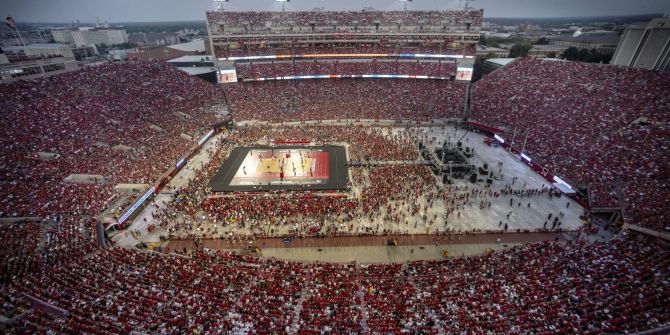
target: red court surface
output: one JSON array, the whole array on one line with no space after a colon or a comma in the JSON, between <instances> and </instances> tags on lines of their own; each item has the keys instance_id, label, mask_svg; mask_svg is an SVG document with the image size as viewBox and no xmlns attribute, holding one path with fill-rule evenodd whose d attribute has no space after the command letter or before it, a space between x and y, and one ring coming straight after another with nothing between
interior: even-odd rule
<instances>
[{"instance_id":1,"label":"red court surface","mask_svg":"<svg viewBox=\"0 0 670 335\"><path fill-rule=\"evenodd\" d=\"M255 192L273 190L308 190L312 191L323 190L343 190L348 188L348 170L345 147L338 146L281 145L283 146L271 146L237 147L233 149L228 157L210 180L209 186L213 192Z\"/></svg>"}]
</instances>

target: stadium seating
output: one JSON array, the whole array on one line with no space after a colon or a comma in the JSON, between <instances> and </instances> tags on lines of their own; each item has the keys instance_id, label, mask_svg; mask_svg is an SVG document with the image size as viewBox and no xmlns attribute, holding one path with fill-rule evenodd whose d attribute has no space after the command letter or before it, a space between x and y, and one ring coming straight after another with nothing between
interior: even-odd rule
<instances>
[{"instance_id":1,"label":"stadium seating","mask_svg":"<svg viewBox=\"0 0 670 335\"><path fill-rule=\"evenodd\" d=\"M666 244L636 236L621 236L605 242L542 242L469 257L454 257L443 260L371 265L300 263L199 249L191 255L165 254L126 248L95 249L93 216L118 197L112 187L118 183L152 183L194 143L181 134L195 138L220 118L208 108L226 93L230 111L235 120L293 121L335 119L402 119L421 120L462 116L464 85L441 80L340 79L238 83L219 90L160 62L132 63L96 66L50 78L0 86L0 141L2 152L0 216L38 216L43 222L0 223L0 313L4 316L24 316L0 331L10 334L125 334L132 332L167 334L275 334L436 333L574 334L629 333L670 325L670 250ZM592 64L520 59L474 85L473 116L477 121L506 129L524 140L527 154L568 181L590 186L593 206L624 205L626 221L662 231L670 220L668 201L668 74ZM192 167L195 177L185 188L175 190L175 205L158 214L161 229L172 219L168 233L196 239L207 237L206 233L191 234L198 222L175 218L176 214L205 215L219 224L303 225L309 234L331 234L324 216L343 225L354 219L353 208L378 221L403 222L405 212L415 214L434 203L444 201L449 216L463 201L484 204L487 198L513 194L520 197L543 196L551 192L547 188L486 190L449 186L438 189L436 179L426 167L403 164L351 169L352 180L360 186L361 200L301 192L257 195L234 194L227 198L208 199L207 182L235 146L306 137L317 143L348 142L350 161L420 159L408 131L396 133L388 126L239 126L208 151L210 163ZM241 70L243 74L312 73L331 70L358 73L371 68L384 74L420 70L435 74L448 69L433 64L382 61L365 64L307 62L285 67L274 64L254 64ZM62 179L77 172L104 176L104 184L65 184ZM55 159L40 159L39 152L58 153Z\"/></svg>"},{"instance_id":2,"label":"stadium seating","mask_svg":"<svg viewBox=\"0 0 670 335\"><path fill-rule=\"evenodd\" d=\"M391 55L408 54L460 55L474 56L476 52L475 45L460 45L456 46L444 45L435 46L427 45L419 45L415 46L405 45L369 45L363 44L349 45L345 44L341 45L305 45L299 44L291 45L281 44L248 45L233 47L224 47L215 45L214 50L215 57L237 57L267 55L294 55L327 54L331 55L338 54L359 54L362 58L366 54L387 54Z\"/></svg>"},{"instance_id":3,"label":"stadium seating","mask_svg":"<svg viewBox=\"0 0 670 335\"><path fill-rule=\"evenodd\" d=\"M238 77L245 78L262 78L303 75L327 75L331 74L348 75L379 74L420 75L429 76L444 77L448 78L456 73L456 64L452 62L446 63L438 62L393 61L348 62L308 61L266 63L255 63L247 64L241 63L236 65Z\"/></svg>"},{"instance_id":4,"label":"stadium seating","mask_svg":"<svg viewBox=\"0 0 670 335\"><path fill-rule=\"evenodd\" d=\"M668 286L670 252L667 247L640 238L588 243L538 243L485 255L401 264L358 265L287 262L218 252L200 252L188 257L117 248L93 253L85 257L72 257L68 263L45 267L43 271L25 276L0 291L4 309L9 310L23 304L20 293L26 293L69 312L69 316L62 320L40 309L30 310L17 326L10 329L9 334L45 333L49 331L59 333L122 334L132 330L147 333L181 334L194 332L209 334L225 332L267 334L285 333L291 329L303 334L323 332L376 334L405 332L435 334L442 330L446 332L547 333L581 333L588 334L633 332L667 325L670 319L667 301L670 297Z\"/></svg>"},{"instance_id":5,"label":"stadium seating","mask_svg":"<svg viewBox=\"0 0 670 335\"><path fill-rule=\"evenodd\" d=\"M607 65L531 59L523 59L512 63L475 84L472 118L489 125L507 129L505 136L509 142L515 129L516 147L525 142L525 153L552 172L577 186L594 184L594 207L611 207L613 203L624 207L626 222L660 230L670 230L670 208L668 188L670 177L667 160L670 114L668 115L670 78L667 74ZM639 123L640 118L646 118L645 122Z\"/></svg>"},{"instance_id":6,"label":"stadium seating","mask_svg":"<svg viewBox=\"0 0 670 335\"><path fill-rule=\"evenodd\" d=\"M207 12L207 20L214 25L225 25L222 34L237 29L243 29L244 33L269 33L268 27L294 31L293 27L305 27L304 32L310 32L309 25L313 24L317 27L331 27L334 21L343 26L358 26L362 29L370 29L377 21L382 26L395 26L399 23L409 27L414 27L417 31L419 26L424 26L423 31L432 28L438 31L448 27L462 27L469 23L474 27L482 24L483 10L444 10L440 11L324 11L320 12L308 11L285 11L280 12L262 11L221 11Z\"/></svg>"},{"instance_id":7,"label":"stadium seating","mask_svg":"<svg viewBox=\"0 0 670 335\"><path fill-rule=\"evenodd\" d=\"M287 80L247 83L224 87L233 116L236 120L297 121L339 119L356 119L427 120L431 118L440 118L459 117L462 113L462 105L465 87L461 84L443 80L432 80L408 79L404 80L386 79L315 79L311 80Z\"/></svg>"},{"instance_id":8,"label":"stadium seating","mask_svg":"<svg viewBox=\"0 0 670 335\"><path fill-rule=\"evenodd\" d=\"M41 229L39 225L28 222L19 222L15 223L9 223L1 225L0 234L0 283L4 283L10 281L13 276L21 276L23 273L36 270L37 266L36 261L34 257L37 246L40 240L41 233Z\"/></svg>"},{"instance_id":9,"label":"stadium seating","mask_svg":"<svg viewBox=\"0 0 670 335\"><path fill-rule=\"evenodd\" d=\"M0 130L0 143L3 148L2 159L5 164L2 171L4 183L0 184L3 196L0 200L0 216L43 216L60 213L76 214L91 213L106 206L115 196L113 186L119 183L143 183L150 184L185 153L192 143L182 138L181 133L192 137L218 118L208 110L215 93L209 84L197 78L190 77L163 62L104 65L45 79L0 86L0 99L3 105L0 115L4 127ZM86 174L103 175L105 184L66 184L62 180L70 174ZM40 160L38 152L56 153L60 157L50 160Z\"/></svg>"}]
</instances>

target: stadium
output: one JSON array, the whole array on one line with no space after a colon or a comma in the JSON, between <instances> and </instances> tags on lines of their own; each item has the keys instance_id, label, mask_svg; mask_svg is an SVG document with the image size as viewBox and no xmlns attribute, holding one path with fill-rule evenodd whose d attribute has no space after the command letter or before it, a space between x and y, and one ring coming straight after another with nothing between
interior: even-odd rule
<instances>
[{"instance_id":1,"label":"stadium","mask_svg":"<svg viewBox=\"0 0 670 335\"><path fill-rule=\"evenodd\" d=\"M87 67L42 79L24 80L0 86L2 161L0 212L0 331L7 334L661 334L670 332L670 163L670 77L668 73L592 63L520 58L474 82L475 51L485 13L468 7L450 10L342 11L207 11L208 39L216 59L216 84L187 74L162 61L133 61Z\"/></svg>"}]
</instances>

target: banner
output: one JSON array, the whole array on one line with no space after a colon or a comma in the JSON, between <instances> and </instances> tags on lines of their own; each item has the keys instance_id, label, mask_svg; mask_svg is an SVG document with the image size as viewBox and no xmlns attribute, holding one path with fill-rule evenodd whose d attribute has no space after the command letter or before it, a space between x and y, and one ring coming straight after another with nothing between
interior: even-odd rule
<instances>
[{"instance_id":1,"label":"banner","mask_svg":"<svg viewBox=\"0 0 670 335\"><path fill-rule=\"evenodd\" d=\"M231 83L235 83L238 81L237 78L236 70L234 69L223 69L218 71L217 76L217 80L219 84L224 83L222 84Z\"/></svg>"}]
</instances>

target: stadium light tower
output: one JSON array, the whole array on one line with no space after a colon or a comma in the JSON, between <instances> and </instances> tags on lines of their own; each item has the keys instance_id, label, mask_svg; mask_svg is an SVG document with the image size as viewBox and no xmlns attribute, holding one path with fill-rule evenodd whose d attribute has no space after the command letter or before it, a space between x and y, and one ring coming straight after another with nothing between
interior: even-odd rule
<instances>
[{"instance_id":1,"label":"stadium light tower","mask_svg":"<svg viewBox=\"0 0 670 335\"><path fill-rule=\"evenodd\" d=\"M276 0L274 1L282 3L282 11L285 11L285 3L287 3L291 1L289 0Z\"/></svg>"},{"instance_id":2,"label":"stadium light tower","mask_svg":"<svg viewBox=\"0 0 670 335\"><path fill-rule=\"evenodd\" d=\"M470 2L476 1L474 0L461 0L459 1L465 2L465 8L464 6L465 11L468 11L471 7L469 6Z\"/></svg>"},{"instance_id":3,"label":"stadium light tower","mask_svg":"<svg viewBox=\"0 0 670 335\"><path fill-rule=\"evenodd\" d=\"M407 4L408 2L412 2L414 0L397 0L403 3L403 10L406 11L407 11Z\"/></svg>"},{"instance_id":4,"label":"stadium light tower","mask_svg":"<svg viewBox=\"0 0 670 335\"><path fill-rule=\"evenodd\" d=\"M230 1L228 0L212 0L212 2L214 6L214 10L217 11L223 11L225 10L224 3L226 3Z\"/></svg>"}]
</instances>

